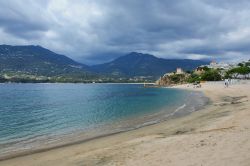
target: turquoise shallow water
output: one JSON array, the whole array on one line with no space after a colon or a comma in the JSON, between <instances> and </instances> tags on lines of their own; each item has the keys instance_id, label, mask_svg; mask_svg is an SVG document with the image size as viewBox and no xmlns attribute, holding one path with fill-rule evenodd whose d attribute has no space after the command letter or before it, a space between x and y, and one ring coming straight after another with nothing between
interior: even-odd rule
<instances>
[{"instance_id":1,"label":"turquoise shallow water","mask_svg":"<svg viewBox=\"0 0 250 166\"><path fill-rule=\"evenodd\" d=\"M181 116L189 113L204 105L205 101L200 93L193 92L174 89L160 88L145 88L141 85L135 84L0 84L0 156L31 150L38 149L44 146L49 147L72 141L82 140L93 137L107 134L136 128L161 121L174 116Z\"/></svg>"}]
</instances>

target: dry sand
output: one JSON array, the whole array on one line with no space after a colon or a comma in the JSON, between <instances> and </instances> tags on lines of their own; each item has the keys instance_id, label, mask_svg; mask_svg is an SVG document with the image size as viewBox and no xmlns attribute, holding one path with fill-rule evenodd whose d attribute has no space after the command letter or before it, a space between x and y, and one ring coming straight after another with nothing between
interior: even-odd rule
<instances>
[{"instance_id":1,"label":"dry sand","mask_svg":"<svg viewBox=\"0 0 250 166\"><path fill-rule=\"evenodd\" d=\"M136 130L96 139L88 142L68 146L34 154L15 158L7 160L0 161L0 166L30 166L37 165L41 166L87 165L108 165L155 166L155 165L180 166L249 166L250 164L250 84L234 85L226 88L221 84L205 84L200 88L195 90L201 91L211 99L211 103L203 110L195 112L188 116L141 128ZM192 87L187 87L187 85L183 85L176 88L181 88L194 90Z\"/></svg>"}]
</instances>

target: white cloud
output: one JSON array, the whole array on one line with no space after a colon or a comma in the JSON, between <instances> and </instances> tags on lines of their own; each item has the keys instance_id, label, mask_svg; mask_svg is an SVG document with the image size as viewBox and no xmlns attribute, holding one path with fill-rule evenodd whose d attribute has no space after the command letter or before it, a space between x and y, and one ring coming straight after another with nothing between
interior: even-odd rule
<instances>
[{"instance_id":1,"label":"white cloud","mask_svg":"<svg viewBox=\"0 0 250 166\"><path fill-rule=\"evenodd\" d=\"M11 0L7 1L0 1L0 43L19 45L28 44L41 45L54 51L71 57L75 59L80 59L84 62L101 62L119 56L123 53L134 51L138 51L146 53L151 53L164 58L203 58L211 57L219 59L238 59L247 58L247 54L250 53L249 45L250 27L250 2L245 0L236 1L228 0L217 1L213 0L190 0L184 1L168 0L164 1L158 0L140 0L136 1L132 0L104 0L100 1L96 0L39 0L35 1L29 0Z\"/></svg>"}]
</instances>

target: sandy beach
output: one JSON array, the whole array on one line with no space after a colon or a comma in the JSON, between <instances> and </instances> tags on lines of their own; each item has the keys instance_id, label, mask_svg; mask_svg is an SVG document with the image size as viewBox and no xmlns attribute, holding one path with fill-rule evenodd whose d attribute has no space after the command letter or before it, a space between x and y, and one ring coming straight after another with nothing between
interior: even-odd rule
<instances>
[{"instance_id":1,"label":"sandy beach","mask_svg":"<svg viewBox=\"0 0 250 166\"><path fill-rule=\"evenodd\" d=\"M38 166L73 165L79 166L86 165L104 165L155 166L159 165L176 166L224 166L250 166L250 84L243 84L233 85L226 89L222 83L215 84L211 83L208 84L204 83L201 88L194 89L192 86L182 85L173 88L187 89L191 90L202 91L211 101L204 109L183 117L166 121L161 123L145 127L135 130L95 139L87 142L72 145L32 154L1 161L0 166L29 166L40 165Z\"/></svg>"}]
</instances>

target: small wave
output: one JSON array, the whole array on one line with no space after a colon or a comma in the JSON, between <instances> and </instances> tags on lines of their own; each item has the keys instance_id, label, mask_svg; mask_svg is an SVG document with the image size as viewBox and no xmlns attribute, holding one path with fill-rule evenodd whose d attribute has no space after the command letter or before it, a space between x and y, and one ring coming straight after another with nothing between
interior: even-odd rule
<instances>
[{"instance_id":1,"label":"small wave","mask_svg":"<svg viewBox=\"0 0 250 166\"><path fill-rule=\"evenodd\" d=\"M151 125L159 123L160 120L154 120L156 121L152 121L146 122L140 125L137 125L136 128L141 128L142 127Z\"/></svg>"},{"instance_id":2,"label":"small wave","mask_svg":"<svg viewBox=\"0 0 250 166\"><path fill-rule=\"evenodd\" d=\"M165 117L173 116L174 115L178 112L186 107L186 106L185 102L183 105L179 107L173 112L169 114L165 115Z\"/></svg>"}]
</instances>

